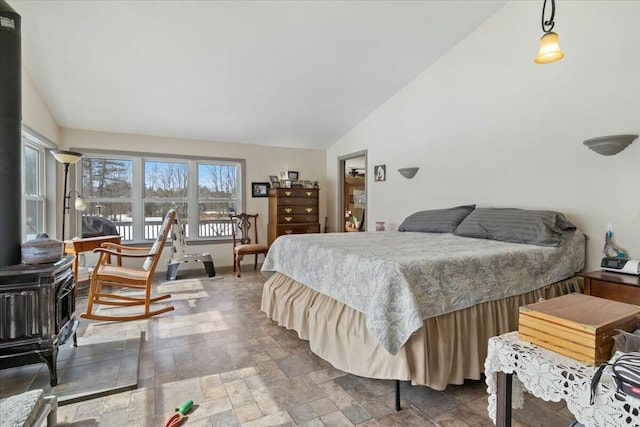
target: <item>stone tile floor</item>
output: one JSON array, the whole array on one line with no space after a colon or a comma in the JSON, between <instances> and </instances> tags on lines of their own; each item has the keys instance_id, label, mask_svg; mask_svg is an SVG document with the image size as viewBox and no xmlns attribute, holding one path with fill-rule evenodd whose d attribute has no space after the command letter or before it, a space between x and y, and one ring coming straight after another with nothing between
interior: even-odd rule
<instances>
[{"instance_id":1,"label":"stone tile floor","mask_svg":"<svg viewBox=\"0 0 640 427\"><path fill-rule=\"evenodd\" d=\"M85 330L83 336L78 338L78 346L73 348L71 336L64 344L59 346L57 361L58 386L50 387L50 375L46 364L41 363L32 364L10 369L0 370L0 399L34 389L42 389L46 395L56 394L59 406L137 388L138 380L138 363L143 332L136 330L125 331L120 325L113 324L107 333L104 328L100 328L100 333L92 335ZM95 375L99 370L101 375ZM86 380L90 377L91 381Z\"/></svg>"},{"instance_id":2,"label":"stone tile floor","mask_svg":"<svg viewBox=\"0 0 640 427\"><path fill-rule=\"evenodd\" d=\"M269 320L259 309L264 276L249 269L239 279L227 270L214 279L192 275L188 278L171 282L158 281L156 293L170 292L176 310L151 319L133 322L111 323L81 320L78 336L107 333L114 328L146 332L140 355L138 389L59 407L57 425L78 427L93 426L163 427L176 407L192 399L195 406L183 426L486 426L493 425L487 417L486 387L483 381L467 381L463 386L450 386L442 392L402 383L402 411L394 411L394 382L357 377L335 369L311 352L307 342ZM572 418L564 405L527 397L524 409L515 411L513 426L568 426ZM79 296L77 313L84 311L86 297Z\"/></svg>"}]
</instances>

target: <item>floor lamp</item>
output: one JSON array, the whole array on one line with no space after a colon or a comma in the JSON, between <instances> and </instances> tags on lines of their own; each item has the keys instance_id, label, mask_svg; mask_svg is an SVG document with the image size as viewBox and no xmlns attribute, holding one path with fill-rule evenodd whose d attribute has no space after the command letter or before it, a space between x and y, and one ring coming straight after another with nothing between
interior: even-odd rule
<instances>
[{"instance_id":1,"label":"floor lamp","mask_svg":"<svg viewBox=\"0 0 640 427\"><path fill-rule=\"evenodd\" d=\"M69 201L72 193L67 194L67 182L69 166L78 162L82 158L83 154L77 152L58 150L52 150L51 153L55 159L55 160L64 165L63 203L62 210L62 229L61 240L64 241L65 237L65 232L66 214L69 210ZM86 209L86 204L76 191L71 191L77 193L76 205L76 209L82 210Z\"/></svg>"}]
</instances>

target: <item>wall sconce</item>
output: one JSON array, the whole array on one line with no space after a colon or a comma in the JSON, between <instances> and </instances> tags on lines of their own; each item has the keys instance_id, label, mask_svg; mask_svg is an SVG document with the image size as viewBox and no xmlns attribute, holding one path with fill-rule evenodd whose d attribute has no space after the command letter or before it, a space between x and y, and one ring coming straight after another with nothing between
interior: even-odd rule
<instances>
[{"instance_id":1,"label":"wall sconce","mask_svg":"<svg viewBox=\"0 0 640 427\"><path fill-rule=\"evenodd\" d=\"M398 172L403 176L408 179L410 179L414 177L417 172L419 168L417 167L409 167L407 168L402 168L398 169Z\"/></svg>"},{"instance_id":2,"label":"wall sconce","mask_svg":"<svg viewBox=\"0 0 640 427\"><path fill-rule=\"evenodd\" d=\"M554 20L555 10L555 0L551 0L551 12L549 20L545 20L545 11L548 0L544 0L541 21L544 34L541 39L540 48L538 53L534 60L535 63L540 64L545 64L557 61L563 58L565 54L559 49L558 34L551 31L555 24Z\"/></svg>"},{"instance_id":3,"label":"wall sconce","mask_svg":"<svg viewBox=\"0 0 640 427\"><path fill-rule=\"evenodd\" d=\"M82 158L83 154L77 152L58 150L52 150L51 153L55 159L55 160L64 165L63 197L62 218L62 232L60 240L65 240L65 232L66 214L69 210L68 202L70 201L71 192L67 193L67 182L69 166L78 162ZM75 193L79 196L76 200L76 207L79 203L78 200L81 200L80 205L84 204L86 210L86 202L80 197L79 193Z\"/></svg>"},{"instance_id":4,"label":"wall sconce","mask_svg":"<svg viewBox=\"0 0 640 427\"><path fill-rule=\"evenodd\" d=\"M637 135L613 135L609 136L606 136L588 139L583 142L587 147L601 155L608 156L614 155L625 149L629 145L639 136Z\"/></svg>"}]
</instances>

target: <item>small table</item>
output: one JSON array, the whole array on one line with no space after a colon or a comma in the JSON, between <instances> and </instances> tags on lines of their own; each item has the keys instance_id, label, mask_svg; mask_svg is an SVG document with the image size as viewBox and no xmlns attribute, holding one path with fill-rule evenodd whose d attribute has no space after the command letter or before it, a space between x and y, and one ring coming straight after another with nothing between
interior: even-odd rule
<instances>
[{"instance_id":1,"label":"small table","mask_svg":"<svg viewBox=\"0 0 640 427\"><path fill-rule=\"evenodd\" d=\"M565 399L568 409L580 423L590 426L609 426L638 425L640 421L640 400L616 392L616 386L612 377L606 373L602 375L597 390L594 404L590 405L590 385L597 366L581 362L535 345L518 340L518 332L512 332L499 336L490 338L485 366L486 381L490 395L488 408L489 416L498 426L511 426L511 407L521 408L523 404L523 388L542 400L558 402ZM514 372L518 377L513 377Z\"/></svg>"},{"instance_id":2,"label":"small table","mask_svg":"<svg viewBox=\"0 0 640 427\"><path fill-rule=\"evenodd\" d=\"M640 276L599 270L580 274L584 279L584 292L585 294L632 304L640 305Z\"/></svg>"},{"instance_id":3,"label":"small table","mask_svg":"<svg viewBox=\"0 0 640 427\"><path fill-rule=\"evenodd\" d=\"M102 243L110 242L109 243L121 244L121 235L112 235L110 236L100 236L96 237L65 240L64 254L73 254L75 258L74 258L72 270L77 284L78 280L78 254L84 252L88 252L100 247ZM121 265L121 260L119 257L118 261L118 265Z\"/></svg>"}]
</instances>

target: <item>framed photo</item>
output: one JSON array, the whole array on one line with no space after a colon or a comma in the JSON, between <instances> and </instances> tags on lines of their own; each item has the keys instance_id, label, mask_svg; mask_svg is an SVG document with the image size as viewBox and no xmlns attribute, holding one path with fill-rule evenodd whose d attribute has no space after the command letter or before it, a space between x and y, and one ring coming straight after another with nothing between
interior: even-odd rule
<instances>
[{"instance_id":1,"label":"framed photo","mask_svg":"<svg viewBox=\"0 0 640 427\"><path fill-rule=\"evenodd\" d=\"M284 183L283 187L286 188L292 188L292 182L290 180L286 180L282 182Z\"/></svg>"},{"instance_id":2,"label":"framed photo","mask_svg":"<svg viewBox=\"0 0 640 427\"><path fill-rule=\"evenodd\" d=\"M266 182L252 182L252 197L268 197L268 190L270 183Z\"/></svg>"},{"instance_id":3,"label":"framed photo","mask_svg":"<svg viewBox=\"0 0 640 427\"><path fill-rule=\"evenodd\" d=\"M385 181L386 179L386 165L377 165L375 166L374 167L374 171L375 181Z\"/></svg>"},{"instance_id":4,"label":"framed photo","mask_svg":"<svg viewBox=\"0 0 640 427\"><path fill-rule=\"evenodd\" d=\"M273 188L277 188L280 186L279 177L275 175L271 175L273 176L269 176L270 186Z\"/></svg>"},{"instance_id":5,"label":"framed photo","mask_svg":"<svg viewBox=\"0 0 640 427\"><path fill-rule=\"evenodd\" d=\"M308 180L304 180L306 181L303 181L303 187L306 188L313 188L313 182Z\"/></svg>"},{"instance_id":6,"label":"framed photo","mask_svg":"<svg viewBox=\"0 0 640 427\"><path fill-rule=\"evenodd\" d=\"M291 180L295 181L299 179L299 173L296 171L288 171L288 179Z\"/></svg>"},{"instance_id":7,"label":"framed photo","mask_svg":"<svg viewBox=\"0 0 640 427\"><path fill-rule=\"evenodd\" d=\"M281 181L289 179L288 176L288 171L286 170L281 170L279 173L279 178Z\"/></svg>"}]
</instances>

